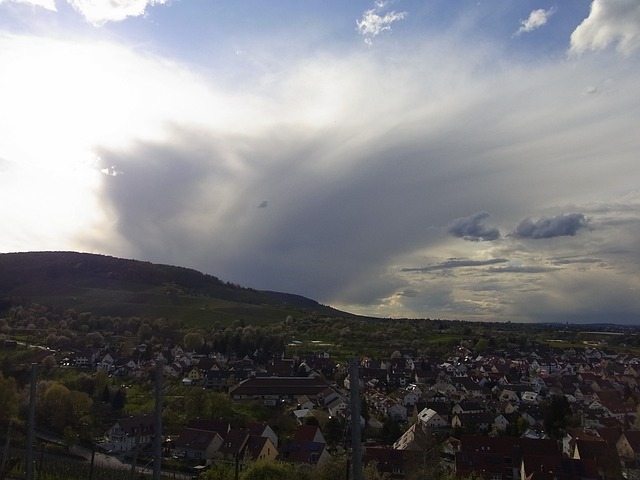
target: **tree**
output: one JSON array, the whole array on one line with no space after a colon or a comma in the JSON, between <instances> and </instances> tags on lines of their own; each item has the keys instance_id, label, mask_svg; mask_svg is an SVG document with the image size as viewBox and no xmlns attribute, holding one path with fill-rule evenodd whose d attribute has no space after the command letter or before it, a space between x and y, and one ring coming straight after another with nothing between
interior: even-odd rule
<instances>
[{"instance_id":1,"label":"tree","mask_svg":"<svg viewBox=\"0 0 640 480\"><path fill-rule=\"evenodd\" d=\"M113 397L112 404L112 408L115 410L122 410L124 407L126 403L126 393L122 390L124 389L119 388L115 393Z\"/></svg>"},{"instance_id":2,"label":"tree","mask_svg":"<svg viewBox=\"0 0 640 480\"><path fill-rule=\"evenodd\" d=\"M184 335L183 342L185 350L190 351L198 351L204 344L204 339L201 333L195 332L190 332Z\"/></svg>"},{"instance_id":3,"label":"tree","mask_svg":"<svg viewBox=\"0 0 640 480\"><path fill-rule=\"evenodd\" d=\"M303 472L297 470L290 464L282 462L262 461L258 461L249 465L242 473L241 480L290 480L291 478L304 479Z\"/></svg>"},{"instance_id":4,"label":"tree","mask_svg":"<svg viewBox=\"0 0 640 480\"><path fill-rule=\"evenodd\" d=\"M562 396L553 396L551 400L543 404L544 420L544 424L545 428L551 437L558 439L563 437L567 426L568 420L572 413L570 405L566 397Z\"/></svg>"},{"instance_id":5,"label":"tree","mask_svg":"<svg viewBox=\"0 0 640 480\"><path fill-rule=\"evenodd\" d=\"M363 471L363 480L387 480L391 478L389 473L381 472L378 468L377 462L374 461L369 463L364 466Z\"/></svg>"},{"instance_id":6,"label":"tree","mask_svg":"<svg viewBox=\"0 0 640 480\"><path fill-rule=\"evenodd\" d=\"M45 371L49 372L55 367L57 363L54 355L47 355L42 361L43 366Z\"/></svg>"},{"instance_id":7,"label":"tree","mask_svg":"<svg viewBox=\"0 0 640 480\"><path fill-rule=\"evenodd\" d=\"M403 434L397 421L390 417L387 417L383 425L382 432L382 442L386 445L391 445Z\"/></svg>"},{"instance_id":8,"label":"tree","mask_svg":"<svg viewBox=\"0 0 640 480\"><path fill-rule=\"evenodd\" d=\"M234 466L227 464L219 463L213 465L207 470L202 474L198 477L203 480L235 480L235 475Z\"/></svg>"},{"instance_id":9,"label":"tree","mask_svg":"<svg viewBox=\"0 0 640 480\"><path fill-rule=\"evenodd\" d=\"M344 456L334 456L330 461L317 466L312 476L312 480L343 480L346 476L348 465L347 458Z\"/></svg>"},{"instance_id":10,"label":"tree","mask_svg":"<svg viewBox=\"0 0 640 480\"><path fill-rule=\"evenodd\" d=\"M57 382L52 382L45 391L42 398L42 403L39 410L43 416L43 420L51 427L57 431L62 432L64 428L72 420L71 413L71 400L70 402L71 391L65 386Z\"/></svg>"}]
</instances>

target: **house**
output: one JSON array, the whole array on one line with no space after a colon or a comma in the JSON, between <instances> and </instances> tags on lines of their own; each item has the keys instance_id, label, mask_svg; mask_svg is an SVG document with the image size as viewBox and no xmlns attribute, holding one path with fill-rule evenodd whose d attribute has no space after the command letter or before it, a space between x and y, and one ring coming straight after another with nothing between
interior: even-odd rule
<instances>
[{"instance_id":1,"label":"house","mask_svg":"<svg viewBox=\"0 0 640 480\"><path fill-rule=\"evenodd\" d=\"M407 408L403 405L394 401L388 403L387 414L388 416L396 421L407 421Z\"/></svg>"},{"instance_id":2,"label":"house","mask_svg":"<svg viewBox=\"0 0 640 480\"><path fill-rule=\"evenodd\" d=\"M423 451L434 443L433 437L426 426L420 423L414 423L403 433L399 439L394 442L393 448L397 450L406 450Z\"/></svg>"},{"instance_id":3,"label":"house","mask_svg":"<svg viewBox=\"0 0 640 480\"><path fill-rule=\"evenodd\" d=\"M398 398L404 406L415 406L418 401L420 400L420 396L419 391L404 389L399 389L397 393L398 393Z\"/></svg>"},{"instance_id":4,"label":"house","mask_svg":"<svg viewBox=\"0 0 640 480\"><path fill-rule=\"evenodd\" d=\"M220 462L234 464L244 457L246 447L250 436L248 432L244 430L235 430L231 429L225 436L221 445L215 454L215 462Z\"/></svg>"},{"instance_id":5,"label":"house","mask_svg":"<svg viewBox=\"0 0 640 480\"><path fill-rule=\"evenodd\" d=\"M237 400L264 399L266 404L270 400L274 404L280 400L293 400L299 396L306 395L311 398L317 396L326 390L328 386L325 380L309 377L251 377L228 389L232 399Z\"/></svg>"},{"instance_id":6,"label":"house","mask_svg":"<svg viewBox=\"0 0 640 480\"><path fill-rule=\"evenodd\" d=\"M493 425L492 425L496 430L500 431L504 431L511 422L508 417L509 417L508 414L498 414L498 415L494 417Z\"/></svg>"},{"instance_id":7,"label":"house","mask_svg":"<svg viewBox=\"0 0 640 480\"><path fill-rule=\"evenodd\" d=\"M571 457L576 459L589 460L596 462L599 474L605 479L622 477L621 464L619 456L614 445L609 445L604 440L598 439L585 440L579 439L575 441L575 448Z\"/></svg>"},{"instance_id":8,"label":"house","mask_svg":"<svg viewBox=\"0 0 640 480\"><path fill-rule=\"evenodd\" d=\"M111 371L113 367L115 361L113 357L108 353L106 353L99 362L97 368L100 369L107 371Z\"/></svg>"},{"instance_id":9,"label":"house","mask_svg":"<svg viewBox=\"0 0 640 480\"><path fill-rule=\"evenodd\" d=\"M221 390L225 390L227 386L227 382L229 381L230 374L227 370L217 369L212 369L206 371L203 376L202 382L204 387L208 389Z\"/></svg>"},{"instance_id":10,"label":"house","mask_svg":"<svg viewBox=\"0 0 640 480\"><path fill-rule=\"evenodd\" d=\"M378 471L388 478L397 479L405 478L406 474L412 471L412 468L419 460L415 454L419 452L408 450L401 450L385 447L366 447L363 457L365 465L375 462Z\"/></svg>"},{"instance_id":11,"label":"house","mask_svg":"<svg viewBox=\"0 0 640 480\"><path fill-rule=\"evenodd\" d=\"M601 476L598 471L596 462L593 460L585 460L562 457L560 453L555 454L541 455L524 455L521 462L520 475L520 479L525 480L553 480L557 479L568 480L601 480Z\"/></svg>"},{"instance_id":12,"label":"house","mask_svg":"<svg viewBox=\"0 0 640 480\"><path fill-rule=\"evenodd\" d=\"M490 412L485 412L481 413L462 413L454 414L452 419L451 426L454 428L463 428L470 432L471 431L480 433L489 431L493 423L493 419Z\"/></svg>"},{"instance_id":13,"label":"house","mask_svg":"<svg viewBox=\"0 0 640 480\"><path fill-rule=\"evenodd\" d=\"M496 480L520 480L521 461L524 455L552 455L561 456L555 441L501 436L494 437L473 435L462 435L460 439L460 448L455 453L455 471L457 475L467 477L473 473L479 474L486 478Z\"/></svg>"},{"instance_id":14,"label":"house","mask_svg":"<svg viewBox=\"0 0 640 480\"><path fill-rule=\"evenodd\" d=\"M269 438L275 447L279 446L278 445L278 436L270 426L265 423L251 422L246 425L245 429L253 436L257 436L267 438Z\"/></svg>"},{"instance_id":15,"label":"house","mask_svg":"<svg viewBox=\"0 0 640 480\"><path fill-rule=\"evenodd\" d=\"M640 430L623 431L616 444L616 449L621 459L626 460L640 460Z\"/></svg>"},{"instance_id":16,"label":"house","mask_svg":"<svg viewBox=\"0 0 640 480\"><path fill-rule=\"evenodd\" d=\"M434 410L430 408L425 407L418 415L418 422L419 422L426 427L431 428L445 428L449 426L449 423L444 419Z\"/></svg>"},{"instance_id":17,"label":"house","mask_svg":"<svg viewBox=\"0 0 640 480\"><path fill-rule=\"evenodd\" d=\"M222 420L206 419L195 418L188 420L186 428L187 428L217 432L223 439L230 430L230 423L226 421Z\"/></svg>"},{"instance_id":18,"label":"house","mask_svg":"<svg viewBox=\"0 0 640 480\"><path fill-rule=\"evenodd\" d=\"M152 416L144 415L119 419L107 432L109 448L114 451L123 452L132 451L134 448L149 444L152 440L154 432L154 420Z\"/></svg>"},{"instance_id":19,"label":"house","mask_svg":"<svg viewBox=\"0 0 640 480\"><path fill-rule=\"evenodd\" d=\"M278 455L278 450L277 448L269 437L254 435L250 435L245 448L244 457L245 461L272 461L276 459Z\"/></svg>"},{"instance_id":20,"label":"house","mask_svg":"<svg viewBox=\"0 0 640 480\"><path fill-rule=\"evenodd\" d=\"M540 399L540 395L534 391L526 391L522 392L521 397L522 402L526 403L535 404L539 403Z\"/></svg>"},{"instance_id":21,"label":"house","mask_svg":"<svg viewBox=\"0 0 640 480\"><path fill-rule=\"evenodd\" d=\"M180 432L178 436L174 441L174 449L184 454L184 458L187 460L203 461L207 464L210 464L222 443L223 439L219 432L186 428Z\"/></svg>"},{"instance_id":22,"label":"house","mask_svg":"<svg viewBox=\"0 0 640 480\"><path fill-rule=\"evenodd\" d=\"M300 409L305 409L312 410L315 406L314 402L311 401L307 395L302 395L297 398L297 408Z\"/></svg>"},{"instance_id":23,"label":"house","mask_svg":"<svg viewBox=\"0 0 640 480\"><path fill-rule=\"evenodd\" d=\"M327 449L326 443L314 442L308 442L296 441L295 439L285 440L279 451L281 461L293 463L305 464L314 466L323 464L330 460L330 455Z\"/></svg>"},{"instance_id":24,"label":"house","mask_svg":"<svg viewBox=\"0 0 640 480\"><path fill-rule=\"evenodd\" d=\"M503 389L499 396L499 400L506 401L513 404L517 404L521 401L518 395L514 390L510 389Z\"/></svg>"},{"instance_id":25,"label":"house","mask_svg":"<svg viewBox=\"0 0 640 480\"><path fill-rule=\"evenodd\" d=\"M462 401L455 404L451 410L451 414L468 413L481 413L486 411L486 407L483 407L479 402Z\"/></svg>"},{"instance_id":26,"label":"house","mask_svg":"<svg viewBox=\"0 0 640 480\"><path fill-rule=\"evenodd\" d=\"M291 411L296 421L296 425L301 425L305 423L308 418L314 417L314 415L311 410L307 409L299 409Z\"/></svg>"},{"instance_id":27,"label":"house","mask_svg":"<svg viewBox=\"0 0 640 480\"><path fill-rule=\"evenodd\" d=\"M185 377L186 378L188 378L191 382L191 384L198 384L202 382L204 378L204 374L203 373L200 369L196 367L192 367L187 373Z\"/></svg>"},{"instance_id":28,"label":"house","mask_svg":"<svg viewBox=\"0 0 640 480\"><path fill-rule=\"evenodd\" d=\"M327 404L326 407L328 411L330 416L335 417L349 408L349 406L345 399L341 397L335 397L332 401Z\"/></svg>"},{"instance_id":29,"label":"house","mask_svg":"<svg viewBox=\"0 0 640 480\"><path fill-rule=\"evenodd\" d=\"M326 444L326 441L319 427L315 425L301 425L296 428L292 439L296 442L305 443L305 442L322 443Z\"/></svg>"}]
</instances>

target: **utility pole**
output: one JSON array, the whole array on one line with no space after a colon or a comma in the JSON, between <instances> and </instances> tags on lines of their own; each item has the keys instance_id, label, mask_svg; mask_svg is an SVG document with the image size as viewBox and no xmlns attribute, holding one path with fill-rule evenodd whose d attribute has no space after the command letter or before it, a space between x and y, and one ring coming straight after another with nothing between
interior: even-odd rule
<instances>
[{"instance_id":1,"label":"utility pole","mask_svg":"<svg viewBox=\"0 0 640 480\"><path fill-rule=\"evenodd\" d=\"M360 418L360 400L359 371L358 358L353 358L350 363L349 370L350 383L349 381L350 397L351 425L352 433L351 437L352 449L352 462L353 480L363 480L362 449Z\"/></svg>"},{"instance_id":2,"label":"utility pole","mask_svg":"<svg viewBox=\"0 0 640 480\"><path fill-rule=\"evenodd\" d=\"M163 359L156 359L155 386L155 411L154 426L153 449L153 480L160 480L161 476L162 444L162 421L163 399Z\"/></svg>"},{"instance_id":3,"label":"utility pole","mask_svg":"<svg viewBox=\"0 0 640 480\"><path fill-rule=\"evenodd\" d=\"M26 467L26 480L33 480L33 469L34 463L33 452L33 448L35 440L35 424L36 402L36 392L37 370L36 364L31 364L30 393L28 415L27 438Z\"/></svg>"}]
</instances>

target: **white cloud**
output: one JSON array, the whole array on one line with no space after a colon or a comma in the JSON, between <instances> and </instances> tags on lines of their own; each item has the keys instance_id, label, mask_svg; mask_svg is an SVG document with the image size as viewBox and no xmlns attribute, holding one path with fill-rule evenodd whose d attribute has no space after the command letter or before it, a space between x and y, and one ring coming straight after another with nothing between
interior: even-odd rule
<instances>
[{"instance_id":1,"label":"white cloud","mask_svg":"<svg viewBox=\"0 0 640 480\"><path fill-rule=\"evenodd\" d=\"M385 31L391 30L391 24L406 17L407 12L385 11L387 7L387 2L383 1L377 1L374 8L365 11L361 19L356 21L358 31L365 39L366 43L371 44L373 38Z\"/></svg>"},{"instance_id":2,"label":"white cloud","mask_svg":"<svg viewBox=\"0 0 640 480\"><path fill-rule=\"evenodd\" d=\"M522 21L520 29L516 32L516 36L522 33L530 32L545 25L548 21L549 17L555 13L555 8L548 9L550 10L539 9L532 11L527 19Z\"/></svg>"},{"instance_id":3,"label":"white cloud","mask_svg":"<svg viewBox=\"0 0 640 480\"><path fill-rule=\"evenodd\" d=\"M52 11L56 11L55 0L0 0L0 4L4 3L5 1L30 5L44 8Z\"/></svg>"},{"instance_id":4,"label":"white cloud","mask_svg":"<svg viewBox=\"0 0 640 480\"><path fill-rule=\"evenodd\" d=\"M636 0L594 0L591 6L590 14L574 31L571 36L571 42L570 53L581 54L588 50L601 50L615 43L617 51L625 55L632 54L640 49L640 3Z\"/></svg>"},{"instance_id":5,"label":"white cloud","mask_svg":"<svg viewBox=\"0 0 640 480\"><path fill-rule=\"evenodd\" d=\"M84 16L87 21L95 25L101 25L107 22L117 21L121 21L129 17L133 17L140 16L144 14L148 6L161 5L165 4L170 0L111 0L107 1L103 0L67 0L76 10Z\"/></svg>"}]
</instances>

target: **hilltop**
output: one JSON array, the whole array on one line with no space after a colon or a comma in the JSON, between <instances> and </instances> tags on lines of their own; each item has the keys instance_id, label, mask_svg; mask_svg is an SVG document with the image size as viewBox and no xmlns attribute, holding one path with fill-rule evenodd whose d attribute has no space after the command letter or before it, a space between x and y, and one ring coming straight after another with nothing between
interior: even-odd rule
<instances>
[{"instance_id":1,"label":"hilltop","mask_svg":"<svg viewBox=\"0 0 640 480\"><path fill-rule=\"evenodd\" d=\"M321 304L314 300L288 293L255 290L230 283L192 269L95 254L72 252L29 252L0 254L0 311L16 303L32 302L58 309L68 309L108 316L170 317L192 325L204 325L213 320L225 323L240 319L256 324L265 324L283 319L290 315L312 314L351 317L355 316Z\"/></svg>"}]
</instances>

